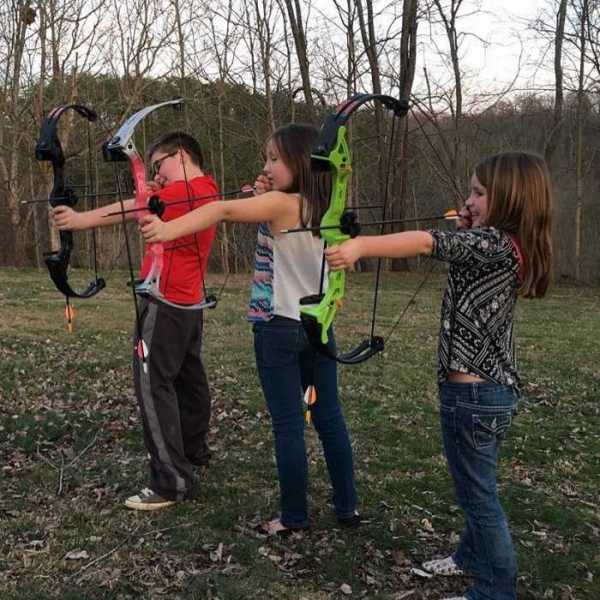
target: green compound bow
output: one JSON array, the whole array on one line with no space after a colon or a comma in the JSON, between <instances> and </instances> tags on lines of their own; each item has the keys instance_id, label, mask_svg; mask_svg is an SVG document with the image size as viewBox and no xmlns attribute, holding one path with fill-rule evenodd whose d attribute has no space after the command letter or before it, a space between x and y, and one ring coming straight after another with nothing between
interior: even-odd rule
<instances>
[{"instance_id":1,"label":"green compound bow","mask_svg":"<svg viewBox=\"0 0 600 600\"><path fill-rule=\"evenodd\" d=\"M394 114L394 125L397 117L402 117L408 112L409 104L405 99L397 99L390 96L378 94L357 94L340 104L324 123L312 154L311 168L318 171L329 170L332 175L332 188L329 208L323 216L320 225L320 234L326 245L336 245L357 235L360 229L355 213L346 210L348 179L352 170L352 162L347 137L347 129L346 124L351 115L362 105L371 101L377 101ZM340 363L353 364L362 362L384 349L384 338L374 335L375 313L381 262L377 269L377 279L370 336L348 352L340 354L332 350L329 340L329 331L345 293L345 270L329 271L327 290L323 293L323 283L318 294L301 298L301 320L311 344L324 354ZM387 192L382 214L386 214ZM393 144L393 127L390 142L390 150ZM388 175L390 167L388 163Z\"/></svg>"}]
</instances>

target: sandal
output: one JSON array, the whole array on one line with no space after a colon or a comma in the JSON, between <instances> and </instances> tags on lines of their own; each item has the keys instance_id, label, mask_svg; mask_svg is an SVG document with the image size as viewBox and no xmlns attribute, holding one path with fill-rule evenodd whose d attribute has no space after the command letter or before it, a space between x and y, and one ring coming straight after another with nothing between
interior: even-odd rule
<instances>
[{"instance_id":1,"label":"sandal","mask_svg":"<svg viewBox=\"0 0 600 600\"><path fill-rule=\"evenodd\" d=\"M276 518L257 526L256 531L261 535L270 537L271 536L286 537L296 532L307 530L309 527L289 528L282 524L280 519Z\"/></svg>"}]
</instances>

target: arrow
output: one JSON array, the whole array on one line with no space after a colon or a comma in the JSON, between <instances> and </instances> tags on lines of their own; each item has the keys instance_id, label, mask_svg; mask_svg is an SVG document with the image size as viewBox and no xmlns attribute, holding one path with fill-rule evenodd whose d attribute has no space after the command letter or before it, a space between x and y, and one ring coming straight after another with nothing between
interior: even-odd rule
<instances>
[{"instance_id":1,"label":"arrow","mask_svg":"<svg viewBox=\"0 0 600 600\"><path fill-rule=\"evenodd\" d=\"M443 214L445 215L404 219L386 220L363 223L357 223L360 232L360 227L367 226L373 226L391 224L409 223L413 222L437 220L457 220L460 218L456 210L452 209ZM285 229L280 231L280 233L291 233L307 231L319 231L329 229L336 229L344 232L344 224L339 225L323 226L319 226L304 228Z\"/></svg>"},{"instance_id":2,"label":"arrow","mask_svg":"<svg viewBox=\"0 0 600 600\"><path fill-rule=\"evenodd\" d=\"M181 204L188 204L191 202L206 199L221 197L221 198L245 193L246 194L253 193L255 188L249 184L243 186L238 190L227 192L216 193L202 196L191 197L184 200L177 201L166 204L162 201L155 196L150 199L157 198L154 202L146 207L140 207L113 212L107 214L102 218L147 210L149 210L157 214L162 214L167 206L169 207Z\"/></svg>"},{"instance_id":3,"label":"arrow","mask_svg":"<svg viewBox=\"0 0 600 600\"><path fill-rule=\"evenodd\" d=\"M113 196L118 194L118 191L112 191L108 192L96 193L90 194L78 195L78 198L93 198L105 196ZM48 202L48 198L42 198L44 199L24 200L20 202L21 205L25 205L37 203L44 203ZM70 200L70 196L58 196L53 198L53 200Z\"/></svg>"}]
</instances>

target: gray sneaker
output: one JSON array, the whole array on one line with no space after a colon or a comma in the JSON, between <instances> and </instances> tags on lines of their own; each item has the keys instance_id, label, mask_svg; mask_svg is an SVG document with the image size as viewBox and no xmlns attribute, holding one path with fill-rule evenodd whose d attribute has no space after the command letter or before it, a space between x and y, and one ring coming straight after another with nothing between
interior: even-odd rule
<instances>
[{"instance_id":1,"label":"gray sneaker","mask_svg":"<svg viewBox=\"0 0 600 600\"><path fill-rule=\"evenodd\" d=\"M160 496L149 488L145 488L138 494L130 497L126 499L125 504L126 507L136 510L157 510L175 505L177 503L172 500L168 500Z\"/></svg>"},{"instance_id":2,"label":"gray sneaker","mask_svg":"<svg viewBox=\"0 0 600 600\"><path fill-rule=\"evenodd\" d=\"M445 557L447 558L433 560L422 563L423 569L434 575L449 576L455 576L464 575L463 570L458 567L452 556Z\"/></svg>"}]
</instances>

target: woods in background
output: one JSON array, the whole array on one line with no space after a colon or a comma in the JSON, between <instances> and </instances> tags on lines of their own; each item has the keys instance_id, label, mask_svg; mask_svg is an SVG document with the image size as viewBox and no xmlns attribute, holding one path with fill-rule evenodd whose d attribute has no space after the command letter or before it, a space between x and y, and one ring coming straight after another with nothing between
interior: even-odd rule
<instances>
[{"instance_id":1,"label":"woods in background","mask_svg":"<svg viewBox=\"0 0 600 600\"><path fill-rule=\"evenodd\" d=\"M198 0L53 0L42 2L9 0L0 7L0 230L0 265L43 266L43 252L50 248L52 235L44 202L23 205L20 201L44 198L53 183L50 168L34 159L34 148L43 117L58 103L83 102L101 116L88 133L79 121L65 119L61 131L70 183L81 186L81 207L89 206L94 192L99 203L115 201L107 193L116 190L114 166L102 162L101 144L135 108L181 95L187 100L183 114L160 113L141 133L145 138L169 129L184 129L198 138L207 154L207 161L222 190L235 190L255 178L262 142L275 127L292 120L320 123L337 102L361 91L409 97L414 110L404 120L391 155L393 176L388 183L393 204L389 218L423 217L460 205L475 159L505 149L531 149L547 156L556 188L556 275L594 284L600 283L600 219L598 154L600 123L600 0L549 0L527 31L528 43L540 45L539 70L550 83L543 89L517 89L515 85L486 90L477 83L480 76L464 67L464 43L473 32L465 29L462 18L474 10L497 10L492 0L406 0L390 4L376 0L337 0L324 4L302 0L218 0L208 3ZM357 205L377 204L384 192L384 172L390 123L377 109L363 112L350 126L354 165L350 203ZM255 230L240 224L222 228L212 269L238 272L250 269ZM118 227L100 232L101 254L119 265L123 233ZM85 265L88 255L83 236L77 249L77 261ZM444 67L432 68L431 52Z\"/></svg>"}]
</instances>

